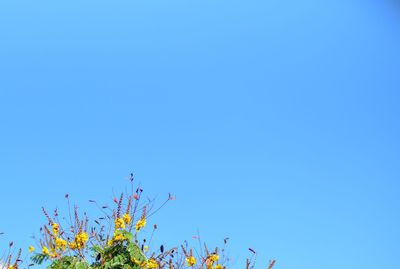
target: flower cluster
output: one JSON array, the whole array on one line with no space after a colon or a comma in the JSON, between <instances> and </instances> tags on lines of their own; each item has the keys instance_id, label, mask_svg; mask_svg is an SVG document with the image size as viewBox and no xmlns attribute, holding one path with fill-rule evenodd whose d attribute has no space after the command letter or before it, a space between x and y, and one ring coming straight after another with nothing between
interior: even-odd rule
<instances>
[{"instance_id":1,"label":"flower cluster","mask_svg":"<svg viewBox=\"0 0 400 269\"><path fill-rule=\"evenodd\" d=\"M68 205L68 215L64 217L60 216L57 209L50 215L45 208L41 208L47 221L40 229L41 236L36 240L36 246L31 246L27 249L31 254L31 260L36 264L47 263L49 269L153 269L225 269L231 260L225 255L225 249L228 239L225 239L223 247L211 250L197 236L193 238L199 242L199 248L189 247L187 242L182 246L165 249L163 244L155 249L151 249L153 236L157 228L156 224L150 226L151 232L149 238L143 238L142 230L148 228L148 221L154 214L168 202L175 199L170 193L162 205L156 207L153 199L142 199L143 189L139 186L134 186L133 174L131 176L131 192L122 194L113 199L113 206L104 205L100 206L95 200L88 200L98 208L101 213L101 217L90 219L86 213L80 214L77 206L71 207L71 202L68 193L65 197ZM18 269L21 261L21 249L12 260L12 254L8 256L5 263L0 263L0 269ZM254 269L255 252L251 249L253 256L247 260L246 269ZM275 263L273 259L267 269L272 269Z\"/></svg>"},{"instance_id":2,"label":"flower cluster","mask_svg":"<svg viewBox=\"0 0 400 269\"><path fill-rule=\"evenodd\" d=\"M32 262L39 264L49 260L51 268L59 266L79 264L86 268L121 268L128 269L133 268L153 269L167 267L172 269L170 258L176 253L176 249L157 251L148 256L151 239L147 241L144 237L143 243L139 243L139 235L142 229L146 228L148 218L174 198L171 194L160 207L156 208L153 200L142 201L143 188L134 187L133 176L131 179L132 193L123 193L117 198L113 198L114 207L100 206L95 200L88 200L98 208L102 215L98 218L91 221L86 213L80 215L77 207L71 208L69 195L65 195L68 205L68 218L60 218L57 210L51 215L43 207L42 211L47 220L47 224L40 229L41 233L40 239L37 243L39 252L35 252L35 246L29 247L29 252L33 252ZM151 238L158 226L154 225Z\"/></svg>"}]
</instances>

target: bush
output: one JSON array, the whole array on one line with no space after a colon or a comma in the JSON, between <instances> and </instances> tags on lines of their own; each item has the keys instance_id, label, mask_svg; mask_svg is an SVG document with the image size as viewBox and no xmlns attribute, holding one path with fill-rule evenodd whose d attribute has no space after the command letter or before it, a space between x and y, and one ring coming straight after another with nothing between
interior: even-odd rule
<instances>
[{"instance_id":1,"label":"bush","mask_svg":"<svg viewBox=\"0 0 400 269\"><path fill-rule=\"evenodd\" d=\"M66 218L60 217L57 210L50 216L45 208L41 208L48 222L40 228L41 236L37 244L38 252L33 245L28 249L32 254L31 261L34 263L30 265L47 263L49 269L160 269L164 268L173 269L189 268L198 269L225 269L229 264L229 258L225 256L225 249L228 239L225 239L222 248L215 248L211 249L199 239L201 250L196 250L187 246L182 245L178 248L166 249L162 245L156 250L151 250L148 246L151 242L155 230L157 229L157 224L152 227L151 237L139 241L138 236L141 231L146 228L147 218L153 215L175 197L170 194L160 207L156 207L153 200L143 201L142 197L143 189L134 186L134 178L131 174L131 193L123 193L113 201L114 207L100 206L96 201L90 200L103 213L101 218L90 220L86 213L80 215L77 207L72 208L68 193L66 197L69 211ZM4 264L0 265L0 269L19 269L21 262L21 251L20 249L14 259L8 255ZM255 252L251 248L252 256L246 263L246 269L253 269L255 259ZM274 267L275 261L271 260L267 269Z\"/></svg>"}]
</instances>

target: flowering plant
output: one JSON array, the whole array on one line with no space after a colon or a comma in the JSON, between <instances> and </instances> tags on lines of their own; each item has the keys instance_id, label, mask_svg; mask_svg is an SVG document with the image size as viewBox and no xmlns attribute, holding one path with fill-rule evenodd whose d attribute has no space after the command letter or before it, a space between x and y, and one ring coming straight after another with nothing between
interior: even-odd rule
<instances>
[{"instance_id":1,"label":"flowering plant","mask_svg":"<svg viewBox=\"0 0 400 269\"><path fill-rule=\"evenodd\" d=\"M113 199L114 207L100 206L95 200L88 200L96 205L102 214L102 216L91 221L86 213L80 215L77 206L71 208L70 199L68 193L65 197L68 203L68 216L64 218L60 217L56 209L51 216L44 207L42 210L48 222L40 228L41 236L37 242L38 252L33 245L29 247L33 264L29 265L48 263L48 269L181 269L187 268L196 269L226 269L229 260L225 254L225 249L228 239L224 239L224 247L209 249L206 244L203 245L198 237L200 249L191 248L186 244L178 248L164 249L163 244L156 250L148 249L158 225L153 226L150 238L145 238L139 241L139 233L146 228L147 220L166 204L175 198L170 194L161 206L156 208L153 200L143 201L142 197L143 189L134 186L134 179L131 173L131 193L122 193L118 198ZM13 260L12 255L8 255L5 264L0 265L0 269L19 269L21 249ZM246 269L254 269L255 250L249 249L252 253L251 259L247 259ZM276 261L271 260L267 269L272 269Z\"/></svg>"}]
</instances>

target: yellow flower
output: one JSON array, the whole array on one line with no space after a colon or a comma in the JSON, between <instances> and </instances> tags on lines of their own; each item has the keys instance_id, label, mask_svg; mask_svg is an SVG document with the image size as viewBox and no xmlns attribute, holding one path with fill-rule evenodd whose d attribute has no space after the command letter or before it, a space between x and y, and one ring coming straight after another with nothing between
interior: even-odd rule
<instances>
[{"instance_id":1,"label":"yellow flower","mask_svg":"<svg viewBox=\"0 0 400 269\"><path fill-rule=\"evenodd\" d=\"M149 263L145 260L141 262L141 261L135 258L132 258L131 261L137 265L140 267L138 268L147 268L148 264Z\"/></svg>"},{"instance_id":2,"label":"yellow flower","mask_svg":"<svg viewBox=\"0 0 400 269\"><path fill-rule=\"evenodd\" d=\"M146 224L146 220L145 218L141 218L141 219L137 221L136 226L136 231L138 231L142 228L144 228Z\"/></svg>"},{"instance_id":3,"label":"yellow flower","mask_svg":"<svg viewBox=\"0 0 400 269\"><path fill-rule=\"evenodd\" d=\"M190 256L186 258L186 263L187 261L188 266L194 266L196 263L196 258L192 256Z\"/></svg>"},{"instance_id":4,"label":"yellow flower","mask_svg":"<svg viewBox=\"0 0 400 269\"><path fill-rule=\"evenodd\" d=\"M67 245L67 242L61 238L56 238L55 242L56 248L63 250L65 250Z\"/></svg>"},{"instance_id":5,"label":"yellow flower","mask_svg":"<svg viewBox=\"0 0 400 269\"><path fill-rule=\"evenodd\" d=\"M29 246L28 250L31 254L35 249L33 246Z\"/></svg>"},{"instance_id":6,"label":"yellow flower","mask_svg":"<svg viewBox=\"0 0 400 269\"><path fill-rule=\"evenodd\" d=\"M213 262L215 262L219 260L219 255L215 254L214 254L210 256L210 260Z\"/></svg>"},{"instance_id":7,"label":"yellow flower","mask_svg":"<svg viewBox=\"0 0 400 269\"><path fill-rule=\"evenodd\" d=\"M45 255L49 255L50 253L47 247L45 246L43 246L42 249L42 253Z\"/></svg>"},{"instance_id":8,"label":"yellow flower","mask_svg":"<svg viewBox=\"0 0 400 269\"><path fill-rule=\"evenodd\" d=\"M123 219L125 223L126 224L130 224L131 220L131 216L129 214L125 214L123 215Z\"/></svg>"},{"instance_id":9,"label":"yellow flower","mask_svg":"<svg viewBox=\"0 0 400 269\"><path fill-rule=\"evenodd\" d=\"M124 235L119 233L119 234L114 235L113 240L116 241L121 241L125 240L125 239Z\"/></svg>"},{"instance_id":10,"label":"yellow flower","mask_svg":"<svg viewBox=\"0 0 400 269\"><path fill-rule=\"evenodd\" d=\"M83 232L79 232L76 236L74 240L74 242L68 244L69 248L73 250L76 249L82 249L85 245L89 238L87 234L88 233Z\"/></svg>"},{"instance_id":11,"label":"yellow flower","mask_svg":"<svg viewBox=\"0 0 400 269\"><path fill-rule=\"evenodd\" d=\"M147 263L147 268L150 269L154 269L159 267L158 263L152 258L150 258Z\"/></svg>"},{"instance_id":12,"label":"yellow flower","mask_svg":"<svg viewBox=\"0 0 400 269\"><path fill-rule=\"evenodd\" d=\"M117 231L115 231L113 236L112 239L107 242L108 246L112 246L115 242L119 241L123 241L128 239L124 236L125 235Z\"/></svg>"},{"instance_id":13,"label":"yellow flower","mask_svg":"<svg viewBox=\"0 0 400 269\"><path fill-rule=\"evenodd\" d=\"M83 232L79 232L81 233L78 233L75 239L78 246L82 246L83 247L85 245L89 238L87 233Z\"/></svg>"},{"instance_id":14,"label":"yellow flower","mask_svg":"<svg viewBox=\"0 0 400 269\"><path fill-rule=\"evenodd\" d=\"M215 269L223 269L223 266L218 264L215 266Z\"/></svg>"},{"instance_id":15,"label":"yellow flower","mask_svg":"<svg viewBox=\"0 0 400 269\"><path fill-rule=\"evenodd\" d=\"M119 218L115 219L115 229L121 229L119 228L123 229L125 228L125 224L123 219Z\"/></svg>"},{"instance_id":16,"label":"yellow flower","mask_svg":"<svg viewBox=\"0 0 400 269\"><path fill-rule=\"evenodd\" d=\"M59 257L59 255L54 248L52 248L50 249L51 255L50 253L51 258L55 258Z\"/></svg>"},{"instance_id":17,"label":"yellow flower","mask_svg":"<svg viewBox=\"0 0 400 269\"><path fill-rule=\"evenodd\" d=\"M141 263L139 260L133 257L131 260L132 260L132 262L138 265L142 264Z\"/></svg>"},{"instance_id":18,"label":"yellow flower","mask_svg":"<svg viewBox=\"0 0 400 269\"><path fill-rule=\"evenodd\" d=\"M58 235L59 231L59 225L57 223L53 223L52 226L52 228L54 235Z\"/></svg>"},{"instance_id":19,"label":"yellow flower","mask_svg":"<svg viewBox=\"0 0 400 269\"><path fill-rule=\"evenodd\" d=\"M74 242L70 242L72 243L68 243L68 247L73 250L77 249L77 244Z\"/></svg>"}]
</instances>

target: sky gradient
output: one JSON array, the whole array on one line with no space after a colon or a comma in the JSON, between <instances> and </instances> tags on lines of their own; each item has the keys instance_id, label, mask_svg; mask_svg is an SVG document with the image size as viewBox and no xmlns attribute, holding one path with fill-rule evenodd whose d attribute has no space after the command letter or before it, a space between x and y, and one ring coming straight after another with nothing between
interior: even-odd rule
<instances>
[{"instance_id":1,"label":"sky gradient","mask_svg":"<svg viewBox=\"0 0 400 269\"><path fill-rule=\"evenodd\" d=\"M321 1L235 0L79 1L5 0L0 2L0 233L0 249L6 249L10 239L25 249L32 242L29 238L45 221L39 207L63 208L65 193L90 214L97 214L87 199L110 202L114 195L129 185L126 176L133 171L149 196L165 197L171 191L178 198L154 219L160 227L156 242L172 246L198 233L210 244L219 243L228 235L231 239L229 252L237 262L233 268L242 268L250 246L258 252L257 268L265 268L269 258L278 259L276 269L354 269L399 269L400 216L400 121L400 6L396 1L350 0Z\"/></svg>"}]
</instances>

